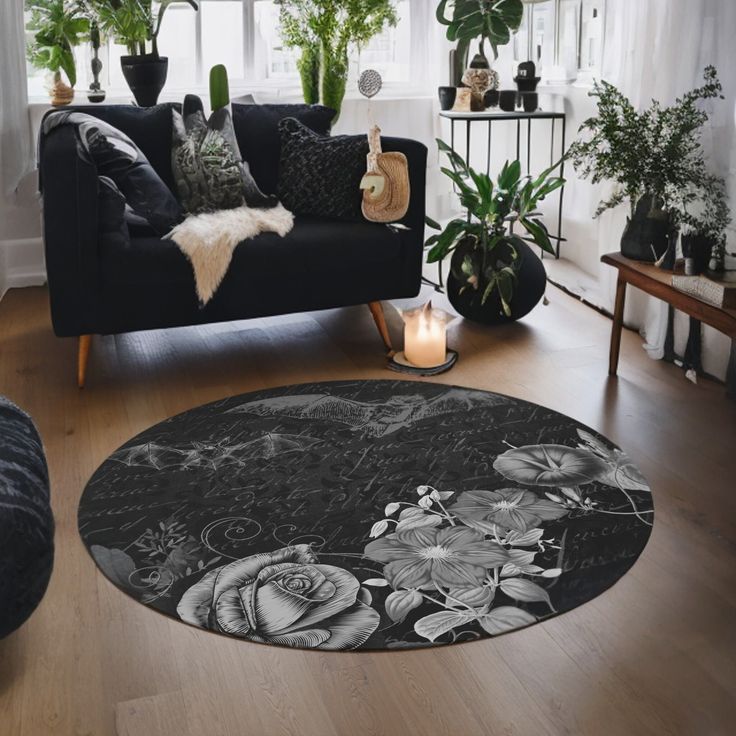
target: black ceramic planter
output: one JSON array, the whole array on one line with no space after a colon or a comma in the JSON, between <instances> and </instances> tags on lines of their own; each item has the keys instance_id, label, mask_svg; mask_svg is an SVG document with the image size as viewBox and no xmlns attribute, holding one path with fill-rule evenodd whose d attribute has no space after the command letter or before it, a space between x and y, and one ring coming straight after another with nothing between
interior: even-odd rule
<instances>
[{"instance_id":1,"label":"black ceramic planter","mask_svg":"<svg viewBox=\"0 0 736 736\"><path fill-rule=\"evenodd\" d=\"M681 245L683 256L686 260L692 259L692 263L691 272L693 275L703 273L708 267L712 251L713 243L708 237L702 235L692 234L683 234L681 237Z\"/></svg>"},{"instance_id":2,"label":"black ceramic planter","mask_svg":"<svg viewBox=\"0 0 736 736\"><path fill-rule=\"evenodd\" d=\"M651 215L663 212L652 207L652 197L645 195L637 202L633 218L627 218L627 223L621 238L621 251L624 256L640 261L651 262L657 261L668 250L671 227L669 221L666 217L656 217Z\"/></svg>"},{"instance_id":3,"label":"black ceramic planter","mask_svg":"<svg viewBox=\"0 0 736 736\"><path fill-rule=\"evenodd\" d=\"M515 111L517 100L517 90L501 90L499 94L499 105L502 111L511 112Z\"/></svg>"},{"instance_id":4,"label":"black ceramic planter","mask_svg":"<svg viewBox=\"0 0 736 736\"><path fill-rule=\"evenodd\" d=\"M485 92L484 99L484 104L486 108L494 107L498 106L499 102L499 91L496 89L490 89Z\"/></svg>"},{"instance_id":5,"label":"black ceramic planter","mask_svg":"<svg viewBox=\"0 0 736 736\"><path fill-rule=\"evenodd\" d=\"M452 256L451 271L447 279L447 295L454 309L466 319L489 325L502 324L518 320L530 312L543 297L546 286L546 271L541 260L528 245L522 243L516 245L519 257L519 267L511 304L511 316L505 315L497 290L492 291L485 304L481 304L481 291L467 288L460 293L463 283L453 274L460 270L460 266L465 252L459 247Z\"/></svg>"},{"instance_id":6,"label":"black ceramic planter","mask_svg":"<svg viewBox=\"0 0 736 736\"><path fill-rule=\"evenodd\" d=\"M457 90L457 88L453 86L440 86L438 89L438 93L441 110L450 110L454 106Z\"/></svg>"},{"instance_id":7,"label":"black ceramic planter","mask_svg":"<svg viewBox=\"0 0 736 736\"><path fill-rule=\"evenodd\" d=\"M525 92L521 93L523 108L525 112L533 112L537 110L538 106L538 94L535 92Z\"/></svg>"},{"instance_id":8,"label":"black ceramic planter","mask_svg":"<svg viewBox=\"0 0 736 736\"><path fill-rule=\"evenodd\" d=\"M134 96L137 103L140 107L151 107L157 104L159 95L165 84L168 70L168 58L149 55L142 55L138 56L121 56L121 65L124 77Z\"/></svg>"}]
</instances>

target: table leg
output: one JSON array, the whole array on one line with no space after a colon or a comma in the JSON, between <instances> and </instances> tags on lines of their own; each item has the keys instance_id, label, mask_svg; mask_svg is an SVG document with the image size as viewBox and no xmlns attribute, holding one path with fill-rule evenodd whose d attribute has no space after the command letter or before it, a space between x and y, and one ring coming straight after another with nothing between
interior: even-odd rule
<instances>
[{"instance_id":1,"label":"table leg","mask_svg":"<svg viewBox=\"0 0 736 736\"><path fill-rule=\"evenodd\" d=\"M623 323L626 289L626 282L619 273L617 281L616 295L611 337L609 360L609 376L616 376L619 357L621 337Z\"/></svg>"}]
</instances>

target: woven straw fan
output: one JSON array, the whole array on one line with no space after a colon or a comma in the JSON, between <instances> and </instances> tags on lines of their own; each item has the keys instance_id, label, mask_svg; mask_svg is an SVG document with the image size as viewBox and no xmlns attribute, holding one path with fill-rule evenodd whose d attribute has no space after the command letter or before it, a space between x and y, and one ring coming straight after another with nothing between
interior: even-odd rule
<instances>
[{"instance_id":1,"label":"woven straw fan","mask_svg":"<svg viewBox=\"0 0 736 736\"><path fill-rule=\"evenodd\" d=\"M380 129L377 125L373 125L368 133L369 151L367 158L367 171L360 183L360 187L363 191L362 210L364 217L371 221L384 223L397 221L404 217L409 207L410 187L407 158L402 152L382 152L381 146Z\"/></svg>"}]
</instances>

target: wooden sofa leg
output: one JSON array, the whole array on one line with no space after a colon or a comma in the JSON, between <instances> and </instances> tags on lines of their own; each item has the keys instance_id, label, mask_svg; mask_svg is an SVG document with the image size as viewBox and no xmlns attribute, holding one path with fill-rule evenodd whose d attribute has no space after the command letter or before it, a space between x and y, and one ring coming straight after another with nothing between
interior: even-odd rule
<instances>
[{"instance_id":1,"label":"wooden sofa leg","mask_svg":"<svg viewBox=\"0 0 736 736\"><path fill-rule=\"evenodd\" d=\"M382 305L380 301L369 302L368 305L380 335L383 341L389 357L393 356L394 352L392 345L391 338L386 323Z\"/></svg>"},{"instance_id":2,"label":"wooden sofa leg","mask_svg":"<svg viewBox=\"0 0 736 736\"><path fill-rule=\"evenodd\" d=\"M87 334L79 336L78 353L78 363L77 370L78 386L81 390L85 385L87 364L91 345L92 336Z\"/></svg>"}]
</instances>

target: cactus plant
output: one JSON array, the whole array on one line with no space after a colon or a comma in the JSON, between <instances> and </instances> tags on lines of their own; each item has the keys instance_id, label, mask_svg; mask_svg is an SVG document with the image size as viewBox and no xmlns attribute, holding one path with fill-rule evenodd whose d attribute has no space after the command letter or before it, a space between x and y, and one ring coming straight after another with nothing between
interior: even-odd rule
<instances>
[{"instance_id":1,"label":"cactus plant","mask_svg":"<svg viewBox=\"0 0 736 736\"><path fill-rule=\"evenodd\" d=\"M219 64L211 68L209 76L209 84L210 104L213 112L228 106L230 103L228 77L226 66Z\"/></svg>"}]
</instances>

